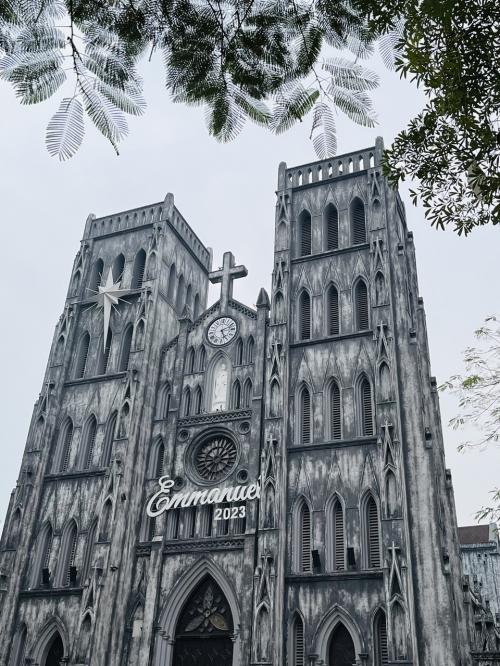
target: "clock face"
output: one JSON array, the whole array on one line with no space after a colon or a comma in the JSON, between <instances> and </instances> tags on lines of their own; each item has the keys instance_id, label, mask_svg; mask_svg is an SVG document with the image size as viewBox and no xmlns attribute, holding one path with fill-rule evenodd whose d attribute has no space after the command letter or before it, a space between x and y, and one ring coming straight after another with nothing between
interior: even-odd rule
<instances>
[{"instance_id":1,"label":"clock face","mask_svg":"<svg viewBox=\"0 0 500 666\"><path fill-rule=\"evenodd\" d=\"M220 317L212 322L207 331L207 336L210 343L217 346L221 346L227 344L234 338L237 328L236 323L231 317Z\"/></svg>"}]
</instances>

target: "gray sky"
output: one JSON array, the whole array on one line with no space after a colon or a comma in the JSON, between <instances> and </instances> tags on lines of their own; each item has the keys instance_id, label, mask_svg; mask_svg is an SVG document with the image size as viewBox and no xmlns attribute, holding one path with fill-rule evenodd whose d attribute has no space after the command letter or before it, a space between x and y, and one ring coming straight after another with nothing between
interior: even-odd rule
<instances>
[{"instance_id":1,"label":"gray sky","mask_svg":"<svg viewBox=\"0 0 500 666\"><path fill-rule=\"evenodd\" d=\"M39 393L54 327L62 310L70 272L88 213L103 215L163 200L167 192L174 193L175 203L204 243L214 249L214 263L219 266L224 250L232 250L238 262L246 264L250 276L235 283L235 297L253 306L261 285L269 290L272 265L274 212L277 170L280 160L292 165L314 161L315 156L309 136L310 118L279 138L249 124L237 140L229 144L218 144L206 131L202 109L171 104L164 89L161 67L158 61L144 67L148 105L146 115L130 122L130 135L123 143L118 158L106 140L88 125L85 143L75 159L63 164L48 156L44 144L45 126L58 103L51 100L36 107L21 107L7 83L0 83L0 188L2 245L1 280L3 287L3 325L0 330L2 428L0 482L0 525L4 518L11 491L15 484L33 406ZM407 208L409 227L414 231L420 290L425 302L433 372L440 383L462 369L461 351L474 340L472 334L486 315L498 312L498 229L481 229L465 240L450 232L435 232L424 220L422 210L412 207L405 187L401 192ZM456 448L462 437L446 426L456 407L453 397L442 396L441 403L448 467L452 468L459 524L474 523L474 513L489 500L488 491L498 484L498 449L457 454ZM378 63L369 63L382 77L381 86L373 95L380 123L376 129L359 128L343 117L338 117L339 154L374 144L377 133L384 137L386 147L424 103L417 91Z\"/></svg>"}]
</instances>

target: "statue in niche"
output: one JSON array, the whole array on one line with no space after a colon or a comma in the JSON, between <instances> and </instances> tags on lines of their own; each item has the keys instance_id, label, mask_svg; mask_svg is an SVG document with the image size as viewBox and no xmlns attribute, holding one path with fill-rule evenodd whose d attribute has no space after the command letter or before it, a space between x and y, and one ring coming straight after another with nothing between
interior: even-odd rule
<instances>
[{"instance_id":1,"label":"statue in niche","mask_svg":"<svg viewBox=\"0 0 500 666\"><path fill-rule=\"evenodd\" d=\"M229 360L222 356L217 362L213 369L212 380L211 411L223 411L227 409L227 398L229 379Z\"/></svg>"}]
</instances>

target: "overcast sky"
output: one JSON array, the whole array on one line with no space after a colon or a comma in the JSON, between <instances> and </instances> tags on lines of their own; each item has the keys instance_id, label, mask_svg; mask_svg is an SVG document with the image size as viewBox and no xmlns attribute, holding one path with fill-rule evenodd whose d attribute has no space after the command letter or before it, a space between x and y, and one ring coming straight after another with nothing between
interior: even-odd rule
<instances>
[{"instance_id":1,"label":"overcast sky","mask_svg":"<svg viewBox=\"0 0 500 666\"><path fill-rule=\"evenodd\" d=\"M214 265L220 265L224 250L232 250L238 263L247 265L249 276L235 283L235 297L253 306L261 286L269 290L272 265L275 192L279 161L295 166L316 159L309 138L310 118L279 138L251 125L231 144L218 144L206 131L202 110L171 104L166 93L159 61L144 67L148 108L145 117L131 121L130 135L123 143L119 157L105 140L89 127L83 147L74 159L65 164L49 157L44 145L45 126L58 103L53 101L29 108L19 105L10 86L0 82L0 207L2 239L1 282L3 286L3 325L0 329L2 429L0 479L0 525L4 518L11 491L15 485L33 405L39 393L54 328L62 309L72 265L89 212L100 216L160 201L168 191L174 193L175 203L204 243L214 249ZM452 231L436 232L424 220L422 210L412 207L405 187L401 193L407 208L409 227L414 231L420 290L426 309L433 372L440 383L462 369L462 350L473 341L473 332L488 314L498 313L498 229L480 229L467 239L456 237ZM489 500L488 491L498 484L498 449L457 454L461 436L446 426L456 409L454 398L442 396L441 405L448 467L452 468L459 524L473 524L475 512ZM342 117L338 117L339 154L373 145L377 134L384 137L386 147L424 103L417 90L377 63L371 63L381 76L381 85L374 95L380 126L374 130L361 128Z\"/></svg>"}]
</instances>

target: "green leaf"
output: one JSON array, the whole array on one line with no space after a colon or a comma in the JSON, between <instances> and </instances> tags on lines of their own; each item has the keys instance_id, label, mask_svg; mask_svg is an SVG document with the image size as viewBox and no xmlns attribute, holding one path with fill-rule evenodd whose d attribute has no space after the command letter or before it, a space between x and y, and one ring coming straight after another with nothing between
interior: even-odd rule
<instances>
[{"instance_id":1,"label":"green leaf","mask_svg":"<svg viewBox=\"0 0 500 666\"><path fill-rule=\"evenodd\" d=\"M51 156L56 156L62 161L71 158L79 148L82 142L84 134L83 111L83 106L81 100L76 97L71 98L64 98L61 102L59 108L50 121L47 128L46 139L47 150Z\"/></svg>"},{"instance_id":2,"label":"green leaf","mask_svg":"<svg viewBox=\"0 0 500 666\"><path fill-rule=\"evenodd\" d=\"M144 113L146 106L146 102L139 88L129 83L125 85L125 90L111 86L103 81L97 81L97 87L99 92L111 102L115 106L128 114L138 116Z\"/></svg>"},{"instance_id":3,"label":"green leaf","mask_svg":"<svg viewBox=\"0 0 500 666\"><path fill-rule=\"evenodd\" d=\"M336 58L328 58L323 61L322 68L331 75L331 86L337 87L359 92L372 90L378 87L379 83L379 77L373 72L356 63L347 60L342 58L334 57Z\"/></svg>"},{"instance_id":4,"label":"green leaf","mask_svg":"<svg viewBox=\"0 0 500 666\"><path fill-rule=\"evenodd\" d=\"M83 101L85 109L92 121L100 132L111 142L118 154L117 144L128 132L127 124L123 112L115 106L103 95L96 89L95 85L82 76L79 80L79 88Z\"/></svg>"},{"instance_id":5,"label":"green leaf","mask_svg":"<svg viewBox=\"0 0 500 666\"><path fill-rule=\"evenodd\" d=\"M330 86L328 90L338 108L348 116L353 121L363 126L370 127L374 127L376 123L376 118L372 108L372 104L370 98L363 92L347 90L333 86Z\"/></svg>"},{"instance_id":6,"label":"green leaf","mask_svg":"<svg viewBox=\"0 0 500 666\"><path fill-rule=\"evenodd\" d=\"M313 116L313 121L311 131L311 136L316 153L319 159L325 159L336 154L337 148L336 130L334 117L331 107L322 102L317 102L314 107Z\"/></svg>"},{"instance_id":7,"label":"green leaf","mask_svg":"<svg viewBox=\"0 0 500 666\"><path fill-rule=\"evenodd\" d=\"M287 130L297 121L302 119L313 107L320 94L318 90L310 88L306 89L300 82L287 84L282 88L277 96L272 123L272 127L275 133L279 134Z\"/></svg>"}]
</instances>

